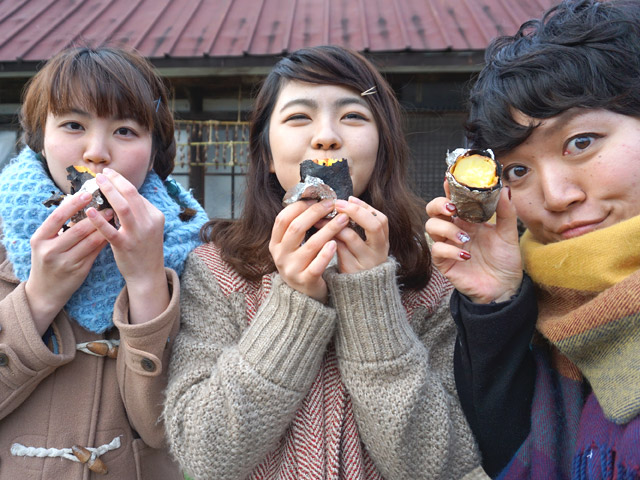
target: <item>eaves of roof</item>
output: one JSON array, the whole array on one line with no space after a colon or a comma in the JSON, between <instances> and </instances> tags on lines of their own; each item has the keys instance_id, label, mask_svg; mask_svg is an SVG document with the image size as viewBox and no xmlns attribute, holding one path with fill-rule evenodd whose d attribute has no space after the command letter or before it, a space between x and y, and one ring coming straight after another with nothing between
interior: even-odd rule
<instances>
[{"instance_id":1,"label":"eaves of roof","mask_svg":"<svg viewBox=\"0 0 640 480\"><path fill-rule=\"evenodd\" d=\"M111 45L136 49L147 57L167 75L223 75L266 72L280 56L303 47L321 44L343 45L367 53L377 60L381 69L391 71L465 71L479 68L484 50L493 36L515 33L522 22L538 16L556 0L13 0L0 3L0 77L33 73L41 62L68 45Z\"/></svg>"}]
</instances>

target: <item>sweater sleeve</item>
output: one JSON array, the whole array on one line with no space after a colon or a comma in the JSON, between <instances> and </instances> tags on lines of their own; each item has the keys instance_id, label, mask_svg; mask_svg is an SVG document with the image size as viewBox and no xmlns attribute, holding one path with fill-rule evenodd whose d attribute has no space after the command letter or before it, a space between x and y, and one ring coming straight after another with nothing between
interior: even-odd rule
<instances>
[{"instance_id":1,"label":"sweater sleeve","mask_svg":"<svg viewBox=\"0 0 640 480\"><path fill-rule=\"evenodd\" d=\"M336 346L341 373L352 400L354 413L362 440L375 463L386 479L426 478L430 479L461 478L480 465L478 451L456 395L453 374L453 350L455 339L455 326L448 312L448 289L444 277L436 295L436 304L415 306L410 323L402 303L395 276L397 263L391 260L375 268L355 274L330 273L326 276L338 315Z\"/></svg>"},{"instance_id":2,"label":"sweater sleeve","mask_svg":"<svg viewBox=\"0 0 640 480\"><path fill-rule=\"evenodd\" d=\"M114 325L118 328L120 335L120 344L117 365L118 380L120 391L130 422L146 444L154 448L162 448L165 444L164 427L160 419L164 397L163 393L167 383L167 374L171 348L179 327L179 307L180 289L178 276L173 270L166 268L166 273L171 295L170 302L166 310L157 317L141 324L130 324L128 318L129 304L126 286L117 299L114 308Z\"/></svg>"},{"instance_id":3,"label":"sweater sleeve","mask_svg":"<svg viewBox=\"0 0 640 480\"><path fill-rule=\"evenodd\" d=\"M530 345L537 317L537 307L533 284L526 274L519 293L509 301L483 305L475 304L458 292L454 292L451 299L451 311L458 328L458 341L455 352L455 379L462 406L481 450L484 470L491 476L495 476L506 466L530 432L531 406L535 381L536 369Z\"/></svg>"},{"instance_id":4,"label":"sweater sleeve","mask_svg":"<svg viewBox=\"0 0 640 480\"><path fill-rule=\"evenodd\" d=\"M275 274L270 292L249 325L247 319L244 293L234 292L226 296L208 267L194 252L188 258L182 278L181 329L175 343L170 368L164 417L172 452L192 478L243 479L275 448L297 412L318 371L327 345L335 329L335 310L291 289Z\"/></svg>"}]
</instances>

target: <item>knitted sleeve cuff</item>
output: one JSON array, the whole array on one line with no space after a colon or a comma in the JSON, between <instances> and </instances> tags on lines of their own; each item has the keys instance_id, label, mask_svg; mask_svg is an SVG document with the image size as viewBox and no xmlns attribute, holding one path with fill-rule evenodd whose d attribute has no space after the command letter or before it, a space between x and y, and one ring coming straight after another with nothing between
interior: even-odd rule
<instances>
[{"instance_id":1,"label":"knitted sleeve cuff","mask_svg":"<svg viewBox=\"0 0 640 480\"><path fill-rule=\"evenodd\" d=\"M326 348L335 328L335 311L315 300L289 287L279 275L275 275L270 293L241 339L238 347L241 354L261 375L279 385L299 391L306 390L315 377Z\"/></svg>"},{"instance_id":2,"label":"knitted sleeve cuff","mask_svg":"<svg viewBox=\"0 0 640 480\"><path fill-rule=\"evenodd\" d=\"M395 276L397 265L394 259L390 259L384 263L372 269L353 274L340 274L333 270L325 275L338 316L338 324L336 344L338 356L349 360L369 362L394 359L404 354L412 347L417 338L406 318Z\"/></svg>"}]
</instances>

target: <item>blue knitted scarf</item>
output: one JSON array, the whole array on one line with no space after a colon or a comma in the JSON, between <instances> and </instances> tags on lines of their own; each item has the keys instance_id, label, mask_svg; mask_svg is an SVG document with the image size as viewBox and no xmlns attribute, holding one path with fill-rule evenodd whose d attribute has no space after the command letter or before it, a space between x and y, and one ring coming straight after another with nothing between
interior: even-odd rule
<instances>
[{"instance_id":1,"label":"blue knitted scarf","mask_svg":"<svg viewBox=\"0 0 640 480\"><path fill-rule=\"evenodd\" d=\"M15 275L21 281L27 281L31 268L31 257L30 238L53 210L44 206L43 201L59 190L52 180L38 156L30 148L25 148L0 173L0 213L3 235L1 240L7 252L8 259L13 265ZM164 236L164 263L181 275L187 254L200 243L198 234L201 227L208 219L206 213L191 194L170 178L165 182L152 170L147 176L139 192L165 215ZM118 269L111 248L108 244L98 255L85 281L66 304L67 313L85 329L101 334L113 326L112 317L115 300L125 283ZM183 206L196 210L196 215L184 223L178 216Z\"/></svg>"}]
</instances>

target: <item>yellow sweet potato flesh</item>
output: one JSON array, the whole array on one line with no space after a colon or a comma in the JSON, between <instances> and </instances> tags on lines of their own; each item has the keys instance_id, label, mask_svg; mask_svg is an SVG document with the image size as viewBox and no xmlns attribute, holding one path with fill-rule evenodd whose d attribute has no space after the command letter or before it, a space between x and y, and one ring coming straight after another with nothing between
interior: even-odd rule
<instances>
[{"instance_id":1,"label":"yellow sweet potato flesh","mask_svg":"<svg viewBox=\"0 0 640 480\"><path fill-rule=\"evenodd\" d=\"M494 186L498 182L498 178L496 174L496 165L492 159L481 155L474 154L469 156L462 157L457 160L454 167L451 172L458 182L472 188L489 188Z\"/></svg>"},{"instance_id":2,"label":"yellow sweet potato flesh","mask_svg":"<svg viewBox=\"0 0 640 480\"><path fill-rule=\"evenodd\" d=\"M336 163L341 162L344 160L341 158L326 158L324 159L314 159L313 162L319 165L324 166L331 166Z\"/></svg>"}]
</instances>

